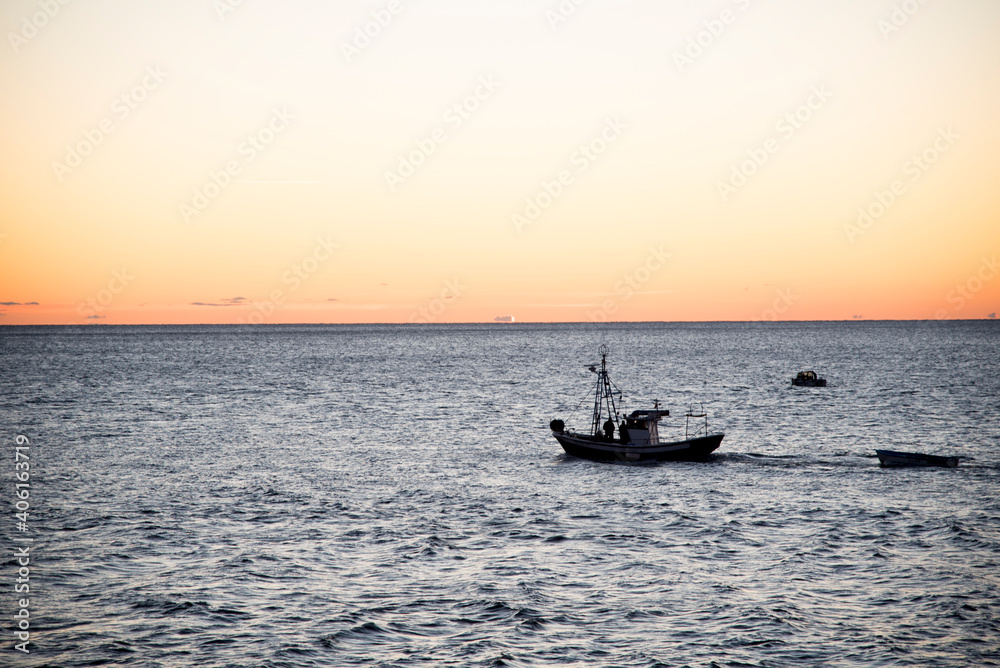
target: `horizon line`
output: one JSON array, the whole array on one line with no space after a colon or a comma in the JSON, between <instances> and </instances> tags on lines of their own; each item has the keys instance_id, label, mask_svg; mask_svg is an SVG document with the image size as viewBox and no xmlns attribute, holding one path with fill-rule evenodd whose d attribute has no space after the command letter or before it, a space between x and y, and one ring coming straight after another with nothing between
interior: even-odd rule
<instances>
[{"instance_id":1,"label":"horizon line","mask_svg":"<svg viewBox=\"0 0 1000 668\"><path fill-rule=\"evenodd\" d=\"M191 327L195 326L218 327L262 327L285 326L354 326L359 325L392 326L406 325L419 327L449 325L491 325L499 327L507 327L521 325L582 325L647 324L766 324L818 323L904 322L997 322L997 318L984 317L959 319L955 318L890 319L868 318L834 319L787 320L672 320L632 321L517 321L513 322L488 320L441 322L318 322L254 323L105 323L95 322L54 324L50 323L31 324L27 323L10 324L0 323L0 327L161 327L172 326Z\"/></svg>"}]
</instances>

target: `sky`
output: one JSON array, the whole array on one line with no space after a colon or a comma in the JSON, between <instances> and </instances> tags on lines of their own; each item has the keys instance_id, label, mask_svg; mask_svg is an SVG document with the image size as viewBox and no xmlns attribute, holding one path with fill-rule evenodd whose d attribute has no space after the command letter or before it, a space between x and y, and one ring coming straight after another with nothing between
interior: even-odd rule
<instances>
[{"instance_id":1,"label":"sky","mask_svg":"<svg viewBox=\"0 0 1000 668\"><path fill-rule=\"evenodd\" d=\"M519 322L917 319L989 318L1000 308L1000 4L994 0L675 1L665 0L148 0L5 0L0 5L0 87L0 324L60 324L490 322L509 315Z\"/></svg>"}]
</instances>

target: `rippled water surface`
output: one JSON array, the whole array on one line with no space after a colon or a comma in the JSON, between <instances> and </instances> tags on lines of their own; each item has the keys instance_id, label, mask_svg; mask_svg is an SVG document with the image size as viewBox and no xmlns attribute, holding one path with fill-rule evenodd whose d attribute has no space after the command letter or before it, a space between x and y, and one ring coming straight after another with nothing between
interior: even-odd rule
<instances>
[{"instance_id":1,"label":"rippled water surface","mask_svg":"<svg viewBox=\"0 0 1000 668\"><path fill-rule=\"evenodd\" d=\"M0 664L21 666L979 666L1000 664L1000 327L996 322L858 323L794 324L398 326L0 328L3 504L13 505L13 441L19 433L31 439L32 511L26 533L5 517ZM611 346L610 369L631 411L659 399L677 415L702 402L725 439L711 462L631 466L593 463L565 456L546 428L559 416L575 429L589 425L585 396L595 378L585 368L602 342ZM32 537L31 654L14 651L12 582L18 568L9 548L17 537ZM962 455L959 469L880 469L875 447ZM830 381L827 388L791 388L790 377L813 368ZM665 437L684 432L683 417L660 427Z\"/></svg>"}]
</instances>

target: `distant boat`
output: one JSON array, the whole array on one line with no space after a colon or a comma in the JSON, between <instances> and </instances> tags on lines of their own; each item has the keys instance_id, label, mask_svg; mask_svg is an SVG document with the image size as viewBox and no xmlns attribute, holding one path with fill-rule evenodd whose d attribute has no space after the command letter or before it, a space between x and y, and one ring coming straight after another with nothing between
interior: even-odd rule
<instances>
[{"instance_id":1,"label":"distant boat","mask_svg":"<svg viewBox=\"0 0 1000 668\"><path fill-rule=\"evenodd\" d=\"M826 379L822 378L819 378L815 372L810 370L799 372L795 378L793 378L791 382L793 386L818 387L825 387L827 383Z\"/></svg>"},{"instance_id":2,"label":"distant boat","mask_svg":"<svg viewBox=\"0 0 1000 668\"><path fill-rule=\"evenodd\" d=\"M875 449L882 467L911 467L915 466L956 468L959 464L960 457L894 451Z\"/></svg>"},{"instance_id":3,"label":"distant boat","mask_svg":"<svg viewBox=\"0 0 1000 668\"><path fill-rule=\"evenodd\" d=\"M601 360L599 372L596 364L586 366L598 376L590 433L579 433L566 430L563 420L557 419L551 421L550 430L568 455L596 461L642 462L659 461L703 461L720 446L724 434L708 434L707 413L687 411L684 441L661 442L658 431L658 423L664 417L669 416L669 410L660 410L658 402L654 402L654 408L649 410L636 410L629 414L620 416L606 367L607 346L600 347ZM704 419L703 425L696 421L692 435L691 418ZM617 425L619 438L613 437ZM621 399L621 391L616 394Z\"/></svg>"}]
</instances>

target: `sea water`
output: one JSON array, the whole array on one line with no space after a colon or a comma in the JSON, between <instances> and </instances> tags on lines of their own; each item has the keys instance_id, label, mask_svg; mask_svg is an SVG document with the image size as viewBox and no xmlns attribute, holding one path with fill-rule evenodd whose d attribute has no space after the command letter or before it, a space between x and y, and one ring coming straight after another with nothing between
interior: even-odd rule
<instances>
[{"instance_id":1,"label":"sea water","mask_svg":"<svg viewBox=\"0 0 1000 668\"><path fill-rule=\"evenodd\" d=\"M155 327L0 327L3 540L0 576L0 664L20 666L971 666L1000 664L1000 324L993 322L851 322L843 323L544 325ZM682 437L688 408L709 413L709 430L726 435L711 461L633 466L590 462L565 456L547 427L558 416L572 429L589 429L598 346L609 346L609 369L627 411L659 404L673 412L660 426L663 438ZM958 469L881 469L874 448L961 455ZM28 471L30 491L27 521L17 520L16 474ZM812 368L829 381L826 388L792 388L791 377ZM28 654L15 648L21 609L30 614ZM29 569L30 596L13 592L21 568ZM31 467L16 469L19 440Z\"/></svg>"}]
</instances>

